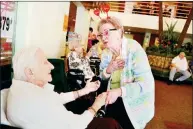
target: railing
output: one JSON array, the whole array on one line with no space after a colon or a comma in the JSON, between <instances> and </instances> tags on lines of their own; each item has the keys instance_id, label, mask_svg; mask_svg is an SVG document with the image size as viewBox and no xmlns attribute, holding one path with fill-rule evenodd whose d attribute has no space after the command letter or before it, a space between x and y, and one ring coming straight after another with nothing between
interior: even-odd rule
<instances>
[{"instance_id":1,"label":"railing","mask_svg":"<svg viewBox=\"0 0 193 129\"><path fill-rule=\"evenodd\" d=\"M127 2L123 3L109 2L109 3L111 7L111 11L115 11L122 12L126 13L129 12L133 14L139 14L146 15L159 16L159 2L154 2L150 1L152 2ZM163 11L163 17L170 17L174 18L187 19L188 16L192 7L192 3L190 2L163 2L162 13ZM131 11L128 11L129 10Z\"/></svg>"},{"instance_id":2,"label":"railing","mask_svg":"<svg viewBox=\"0 0 193 129\"><path fill-rule=\"evenodd\" d=\"M159 16L159 1L141 2L126 2L122 1L124 2L82 2L84 6L88 9L93 9L99 7L103 4L109 4L110 6L110 11L120 12L125 13L139 14L146 15ZM187 18L192 7L192 2L163 2L163 8L162 6L163 12L163 17L170 17L183 19L187 19Z\"/></svg>"}]
</instances>

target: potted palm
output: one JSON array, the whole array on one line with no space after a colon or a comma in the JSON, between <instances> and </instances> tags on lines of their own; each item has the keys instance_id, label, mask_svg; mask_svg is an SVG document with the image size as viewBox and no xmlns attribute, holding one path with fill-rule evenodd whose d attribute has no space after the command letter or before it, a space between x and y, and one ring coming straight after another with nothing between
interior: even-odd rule
<instances>
[{"instance_id":1,"label":"potted palm","mask_svg":"<svg viewBox=\"0 0 193 129\"><path fill-rule=\"evenodd\" d=\"M179 33L174 31L175 27L177 23L177 20L174 24L172 23L169 25L166 21L167 29L168 30L164 30L162 34L162 37L161 46L164 47L167 53L167 54L171 54L175 47L178 42L179 37Z\"/></svg>"}]
</instances>

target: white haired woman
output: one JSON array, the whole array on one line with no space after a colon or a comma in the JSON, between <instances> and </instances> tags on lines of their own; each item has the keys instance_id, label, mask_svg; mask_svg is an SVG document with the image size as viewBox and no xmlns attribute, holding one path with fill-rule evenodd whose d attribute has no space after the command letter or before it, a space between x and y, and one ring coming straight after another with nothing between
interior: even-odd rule
<instances>
[{"instance_id":1,"label":"white haired woman","mask_svg":"<svg viewBox=\"0 0 193 129\"><path fill-rule=\"evenodd\" d=\"M109 83L110 85L110 89L107 94L106 104L113 104L107 106L107 116L110 116L116 119L121 125L125 129L132 128L141 129L145 128L146 124L153 118L154 114L154 93L155 95L154 86L154 80L148 60L147 56L145 52L141 46L137 41L131 39L127 39L123 36L124 32L123 27L118 19L113 17L103 19L99 22L98 29L99 33L98 36L108 50L105 52L108 54L102 54L100 67L101 71L101 75L102 79L106 79L111 78Z\"/></svg>"},{"instance_id":2,"label":"white haired woman","mask_svg":"<svg viewBox=\"0 0 193 129\"><path fill-rule=\"evenodd\" d=\"M89 62L89 58L91 55L91 53L86 54L86 53L80 41L81 41L81 36L74 32L70 34L69 45L70 53L68 55L68 61L69 69L77 69L82 70L85 76L85 77L86 80L91 79L94 75L95 77L95 75L91 69L90 66Z\"/></svg>"},{"instance_id":3,"label":"white haired woman","mask_svg":"<svg viewBox=\"0 0 193 129\"><path fill-rule=\"evenodd\" d=\"M76 75L71 76L71 74L68 74L68 78L69 86L70 89L77 89L83 87L84 87L86 81L90 79L100 80L100 78L95 76L95 75L91 69L89 59L90 55L91 57L91 52L90 52L86 54L82 45L81 44L81 36L78 34L74 32L73 32L69 34L69 46L70 52L67 57L68 57L68 61L69 70L80 70L83 72L83 76L80 75L80 73L72 72ZM72 111L76 113L80 113L82 112L90 106L94 101L96 96L96 92L93 92L83 97L82 96L80 101L80 99L75 102L71 103L69 103L69 105L72 104L82 105L83 106L79 106L79 110L76 111L72 110ZM70 73L72 73L71 72L67 72ZM79 83L79 85L76 84ZM80 85L81 87L78 86ZM69 107L71 107L70 105Z\"/></svg>"},{"instance_id":4,"label":"white haired woman","mask_svg":"<svg viewBox=\"0 0 193 129\"><path fill-rule=\"evenodd\" d=\"M7 115L8 119L12 125L22 128L27 129L86 129L84 128L91 129L98 127L98 123L102 123L98 129L108 128L115 129L121 129L121 127L117 124L115 120L109 119L101 119L93 118L97 110L99 110L102 105L104 105L106 97L106 93L99 95L93 105L81 115L74 114L66 109L63 105L78 98L89 93L97 90L99 86L97 83L88 81L86 85L83 89L76 91L65 93L58 94L48 87L54 87L50 84L48 82L52 81L51 70L54 69L53 65L48 61L43 51L39 48L35 47L32 48L24 49L21 51L16 53L13 58L13 62L14 78L8 94L7 107Z\"/></svg>"}]
</instances>

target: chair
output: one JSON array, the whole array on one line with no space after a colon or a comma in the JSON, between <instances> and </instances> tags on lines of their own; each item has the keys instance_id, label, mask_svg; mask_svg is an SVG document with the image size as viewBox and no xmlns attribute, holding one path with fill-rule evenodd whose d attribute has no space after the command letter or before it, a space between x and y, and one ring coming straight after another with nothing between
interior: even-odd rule
<instances>
[{"instance_id":1,"label":"chair","mask_svg":"<svg viewBox=\"0 0 193 129\"><path fill-rule=\"evenodd\" d=\"M54 67L54 68L51 72L52 78L52 82L49 82L55 86L54 89L54 91L59 93L64 92L68 92L69 90L67 89L69 89L67 84L67 80L65 71L64 60L60 59L48 59L48 60Z\"/></svg>"},{"instance_id":2,"label":"chair","mask_svg":"<svg viewBox=\"0 0 193 129\"><path fill-rule=\"evenodd\" d=\"M74 91L79 90L85 87L86 83L85 82L85 76L82 70L78 69L70 69L69 64L68 57L67 60L67 67L69 68L67 74L67 80L69 91ZM66 104L65 103L65 108L66 106L67 110L71 111L76 114L82 114L87 108L88 110L88 107L92 105L93 101L92 99L96 97L96 96L93 95L93 93L90 93L90 94L83 96L79 98L72 102L70 102Z\"/></svg>"},{"instance_id":3,"label":"chair","mask_svg":"<svg viewBox=\"0 0 193 129\"><path fill-rule=\"evenodd\" d=\"M68 70L67 75L67 80L69 91L73 91L81 89L85 86L86 82L85 84L85 76L82 70L76 69L70 69L69 65L69 61L68 58L66 59L67 63Z\"/></svg>"},{"instance_id":4,"label":"chair","mask_svg":"<svg viewBox=\"0 0 193 129\"><path fill-rule=\"evenodd\" d=\"M1 84L0 86L1 90L7 88L9 88L11 86L12 82L12 72L13 72L11 64L7 64L9 65L5 65L1 66L1 76L2 74L1 79L0 85Z\"/></svg>"},{"instance_id":5,"label":"chair","mask_svg":"<svg viewBox=\"0 0 193 129\"><path fill-rule=\"evenodd\" d=\"M7 97L9 90L8 88L6 89L1 90L1 129L21 129L17 127L13 127L7 119L6 115L6 111L7 105L6 107L7 103Z\"/></svg>"},{"instance_id":6,"label":"chair","mask_svg":"<svg viewBox=\"0 0 193 129\"><path fill-rule=\"evenodd\" d=\"M94 57L90 57L90 66L92 70L95 74L97 77L99 74L99 67L101 60L100 62L100 58Z\"/></svg>"}]
</instances>

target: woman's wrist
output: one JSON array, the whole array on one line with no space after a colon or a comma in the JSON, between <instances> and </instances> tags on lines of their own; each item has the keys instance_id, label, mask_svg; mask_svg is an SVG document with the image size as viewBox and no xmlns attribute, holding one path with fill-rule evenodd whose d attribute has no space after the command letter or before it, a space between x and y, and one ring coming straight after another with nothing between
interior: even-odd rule
<instances>
[{"instance_id":1,"label":"woman's wrist","mask_svg":"<svg viewBox=\"0 0 193 129\"><path fill-rule=\"evenodd\" d=\"M80 97L79 92L77 91L73 91L74 97L74 99L76 99Z\"/></svg>"},{"instance_id":2,"label":"woman's wrist","mask_svg":"<svg viewBox=\"0 0 193 129\"><path fill-rule=\"evenodd\" d=\"M97 112L97 110L95 110L92 106L87 109L95 116Z\"/></svg>"},{"instance_id":3,"label":"woman's wrist","mask_svg":"<svg viewBox=\"0 0 193 129\"><path fill-rule=\"evenodd\" d=\"M78 90L78 93L80 97L88 94L89 93L87 89L86 88L82 88L84 89ZM85 85L85 87L86 87L86 86Z\"/></svg>"},{"instance_id":4,"label":"woman's wrist","mask_svg":"<svg viewBox=\"0 0 193 129\"><path fill-rule=\"evenodd\" d=\"M94 104L90 107L93 108L95 111L96 113L101 107L95 104Z\"/></svg>"}]
</instances>

